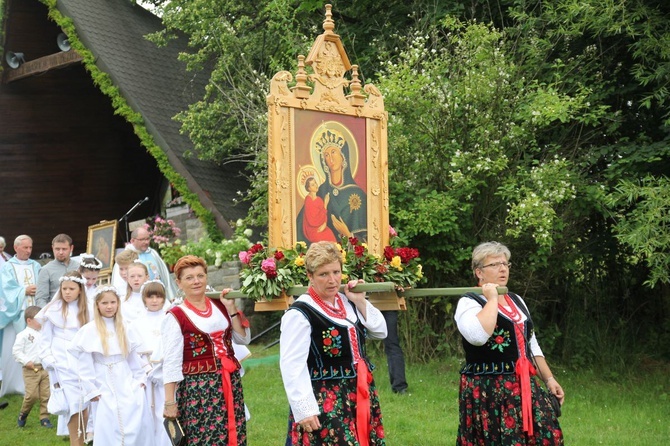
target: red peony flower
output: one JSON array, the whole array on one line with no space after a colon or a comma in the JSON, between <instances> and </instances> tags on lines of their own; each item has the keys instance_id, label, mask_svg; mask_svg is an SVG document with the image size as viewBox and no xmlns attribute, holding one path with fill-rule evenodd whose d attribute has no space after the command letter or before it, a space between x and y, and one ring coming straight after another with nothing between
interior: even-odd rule
<instances>
[{"instance_id":1,"label":"red peony flower","mask_svg":"<svg viewBox=\"0 0 670 446\"><path fill-rule=\"evenodd\" d=\"M331 345L332 345L332 339L328 338L326 338L323 340L323 344L328 346Z\"/></svg>"},{"instance_id":2,"label":"red peony flower","mask_svg":"<svg viewBox=\"0 0 670 446\"><path fill-rule=\"evenodd\" d=\"M354 247L354 250L356 257L361 257L364 255L365 249L363 246L359 245L358 245Z\"/></svg>"},{"instance_id":3,"label":"red peony flower","mask_svg":"<svg viewBox=\"0 0 670 446\"><path fill-rule=\"evenodd\" d=\"M358 244L358 239L355 237L350 237L349 239L349 243L353 246L357 246Z\"/></svg>"},{"instance_id":4,"label":"red peony flower","mask_svg":"<svg viewBox=\"0 0 670 446\"><path fill-rule=\"evenodd\" d=\"M507 429L512 429L514 428L516 424L514 418L510 416L506 416L508 417L505 417L505 425Z\"/></svg>"},{"instance_id":5,"label":"red peony flower","mask_svg":"<svg viewBox=\"0 0 670 446\"><path fill-rule=\"evenodd\" d=\"M406 264L413 259L419 256L419 252L416 248L402 247L396 249L395 252L396 255L400 256L402 263Z\"/></svg>"},{"instance_id":6,"label":"red peony flower","mask_svg":"<svg viewBox=\"0 0 670 446\"><path fill-rule=\"evenodd\" d=\"M338 336L339 334L339 330L335 329L332 329L330 333L333 336Z\"/></svg>"},{"instance_id":7,"label":"red peony flower","mask_svg":"<svg viewBox=\"0 0 670 446\"><path fill-rule=\"evenodd\" d=\"M339 354L339 349L337 348L332 348L331 351L332 354L335 355Z\"/></svg>"},{"instance_id":8,"label":"red peony flower","mask_svg":"<svg viewBox=\"0 0 670 446\"><path fill-rule=\"evenodd\" d=\"M274 258L279 261L281 260L285 257L282 251L276 251L274 255Z\"/></svg>"},{"instance_id":9,"label":"red peony flower","mask_svg":"<svg viewBox=\"0 0 670 446\"><path fill-rule=\"evenodd\" d=\"M384 249L384 256L387 261L391 261L395 255L394 249L392 247L388 246L387 245Z\"/></svg>"},{"instance_id":10,"label":"red peony flower","mask_svg":"<svg viewBox=\"0 0 670 446\"><path fill-rule=\"evenodd\" d=\"M256 244L254 244L249 250L249 252L250 254L254 254L264 249L262 244L258 243Z\"/></svg>"}]
</instances>

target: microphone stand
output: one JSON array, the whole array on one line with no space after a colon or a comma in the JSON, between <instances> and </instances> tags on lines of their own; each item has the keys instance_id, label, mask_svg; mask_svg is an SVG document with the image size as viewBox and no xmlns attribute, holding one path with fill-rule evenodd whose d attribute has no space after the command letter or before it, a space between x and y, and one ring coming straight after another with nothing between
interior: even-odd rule
<instances>
[{"instance_id":1,"label":"microphone stand","mask_svg":"<svg viewBox=\"0 0 670 446\"><path fill-rule=\"evenodd\" d=\"M129 242L129 230L128 217L141 205L149 200L149 199L150 198L146 197L142 199L141 199L126 212L125 215L120 218L119 221L124 221L125 231L125 235L126 243Z\"/></svg>"}]
</instances>

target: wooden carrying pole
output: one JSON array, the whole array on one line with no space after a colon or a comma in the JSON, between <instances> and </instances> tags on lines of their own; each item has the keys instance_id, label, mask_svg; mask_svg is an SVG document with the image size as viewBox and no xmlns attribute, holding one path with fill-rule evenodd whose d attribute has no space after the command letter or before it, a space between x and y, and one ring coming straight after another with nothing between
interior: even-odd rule
<instances>
[{"instance_id":1,"label":"wooden carrying pole","mask_svg":"<svg viewBox=\"0 0 670 446\"><path fill-rule=\"evenodd\" d=\"M451 288L425 288L409 289L397 292L398 297L428 297L459 296L471 292L478 294L482 294L482 287L453 287ZM381 282L377 283L366 283L360 284L350 290L356 292L377 293L390 292L395 290L395 285L391 282ZM307 286L295 286L288 289L286 294L290 296L298 296L307 292ZM232 299L239 298L250 298L245 294L238 290L233 290L226 295L226 298ZM220 298L220 291L216 292L209 292L205 294L211 298ZM498 287L497 289L499 294L504 294L508 291L507 287ZM343 292L346 285L342 285L339 290Z\"/></svg>"}]
</instances>

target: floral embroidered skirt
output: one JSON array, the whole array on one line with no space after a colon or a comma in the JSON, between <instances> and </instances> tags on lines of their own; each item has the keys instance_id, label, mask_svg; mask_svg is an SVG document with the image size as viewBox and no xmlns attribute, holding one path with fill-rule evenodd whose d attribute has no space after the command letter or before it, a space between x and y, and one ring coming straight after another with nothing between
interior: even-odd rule
<instances>
[{"instance_id":1,"label":"floral embroidered skirt","mask_svg":"<svg viewBox=\"0 0 670 446\"><path fill-rule=\"evenodd\" d=\"M177 398L179 410L179 420L185 433L188 445L228 446L228 425L227 410L222 383L222 378L219 372L192 375L184 375L184 380L178 385ZM240 375L238 371L231 373L231 382L233 390L233 399L237 433L238 445L242 446L246 445L246 426L243 393Z\"/></svg>"},{"instance_id":2,"label":"floral embroidered skirt","mask_svg":"<svg viewBox=\"0 0 670 446\"><path fill-rule=\"evenodd\" d=\"M313 381L312 386L314 390L321 414L319 418L322 428L311 433L304 432L294 420L292 412L289 416L288 431L286 446L359 446L358 437L356 431L356 384L357 380L355 379L327 380ZM369 446L385 446L384 432L378 394L374 381L370 385L370 421Z\"/></svg>"},{"instance_id":3,"label":"floral embroidered skirt","mask_svg":"<svg viewBox=\"0 0 670 446\"><path fill-rule=\"evenodd\" d=\"M534 431L532 438L523 432L521 397L521 390L515 374L505 375L479 375L475 376L461 375L459 405L459 423L457 445L469 446L473 445L517 446L521 445L554 446L563 445L563 435L558 421L546 396L546 391L531 377L533 423Z\"/></svg>"}]
</instances>

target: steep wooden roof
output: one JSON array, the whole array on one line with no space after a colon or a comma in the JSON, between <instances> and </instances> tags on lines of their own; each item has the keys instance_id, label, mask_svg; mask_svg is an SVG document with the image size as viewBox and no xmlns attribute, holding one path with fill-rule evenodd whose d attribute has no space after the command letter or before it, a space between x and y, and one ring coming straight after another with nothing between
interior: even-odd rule
<instances>
[{"instance_id":1,"label":"steep wooden roof","mask_svg":"<svg viewBox=\"0 0 670 446\"><path fill-rule=\"evenodd\" d=\"M162 49L145 39L145 35L161 29L161 22L158 17L127 0L59 0L56 7L65 17L71 19L80 41L95 55L97 68L109 75L122 96L131 108L142 116L146 128L155 142L166 155L172 168L186 179L188 188L197 195L203 206L213 214L217 225L224 233L229 234L231 230L227 222L246 216L247 207L233 204L239 190L246 190L247 184L239 172L241 168L239 164L219 166L212 162L200 161L193 154L193 145L187 136L180 134L180 123L172 119L175 115L203 97L209 71L188 72L184 63L177 60L178 53L188 50L186 38L178 38Z\"/></svg>"}]
</instances>

